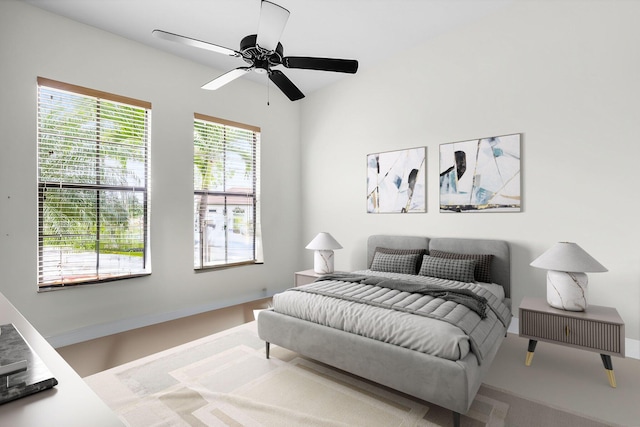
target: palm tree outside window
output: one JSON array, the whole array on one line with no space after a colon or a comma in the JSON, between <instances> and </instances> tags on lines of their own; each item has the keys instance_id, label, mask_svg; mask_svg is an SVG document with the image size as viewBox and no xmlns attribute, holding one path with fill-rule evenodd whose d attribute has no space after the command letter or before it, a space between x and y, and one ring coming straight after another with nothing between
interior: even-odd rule
<instances>
[{"instance_id":1,"label":"palm tree outside window","mask_svg":"<svg viewBox=\"0 0 640 427\"><path fill-rule=\"evenodd\" d=\"M39 77L38 82L38 157L37 161L38 189L38 289L42 290L135 277L151 273L148 239L149 233L148 213L149 203L148 193L151 103Z\"/></svg>"},{"instance_id":2,"label":"palm tree outside window","mask_svg":"<svg viewBox=\"0 0 640 427\"><path fill-rule=\"evenodd\" d=\"M262 259L259 207L259 155L260 129L256 127L195 113L194 120L194 268L198 270L261 263Z\"/></svg>"}]
</instances>

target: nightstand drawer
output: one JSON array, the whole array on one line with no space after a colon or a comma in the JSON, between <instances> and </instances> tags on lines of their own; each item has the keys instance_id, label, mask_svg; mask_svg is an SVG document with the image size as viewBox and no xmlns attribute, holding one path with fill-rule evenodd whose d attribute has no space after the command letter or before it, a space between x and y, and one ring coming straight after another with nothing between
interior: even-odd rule
<instances>
[{"instance_id":1,"label":"nightstand drawer","mask_svg":"<svg viewBox=\"0 0 640 427\"><path fill-rule=\"evenodd\" d=\"M536 337L537 339L570 345L603 353L617 354L624 356L623 351L624 345L621 341L623 336L623 325L551 314L525 310L520 311L520 335L530 337Z\"/></svg>"}]
</instances>

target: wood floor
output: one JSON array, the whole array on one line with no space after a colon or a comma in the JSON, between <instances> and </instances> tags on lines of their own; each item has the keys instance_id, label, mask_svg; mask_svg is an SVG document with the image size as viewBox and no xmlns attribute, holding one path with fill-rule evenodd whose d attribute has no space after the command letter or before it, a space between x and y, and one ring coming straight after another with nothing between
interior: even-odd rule
<instances>
[{"instance_id":1,"label":"wood floor","mask_svg":"<svg viewBox=\"0 0 640 427\"><path fill-rule=\"evenodd\" d=\"M271 299L264 299L245 304L212 311L171 321L132 330L56 349L81 377L87 376L160 351L254 320L252 310L267 307Z\"/></svg>"}]
</instances>

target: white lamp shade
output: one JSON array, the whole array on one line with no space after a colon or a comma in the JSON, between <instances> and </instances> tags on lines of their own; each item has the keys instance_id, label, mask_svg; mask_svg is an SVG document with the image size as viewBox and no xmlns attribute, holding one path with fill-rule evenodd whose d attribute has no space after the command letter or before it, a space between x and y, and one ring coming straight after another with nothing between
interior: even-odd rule
<instances>
[{"instance_id":1,"label":"white lamp shade","mask_svg":"<svg viewBox=\"0 0 640 427\"><path fill-rule=\"evenodd\" d=\"M342 249L342 246L327 232L320 232L306 247L306 249L317 250L323 250Z\"/></svg>"},{"instance_id":2,"label":"white lamp shade","mask_svg":"<svg viewBox=\"0 0 640 427\"><path fill-rule=\"evenodd\" d=\"M549 270L568 272L605 272L609 270L601 264L575 243L569 242L559 242L534 260L530 265L534 267Z\"/></svg>"}]
</instances>

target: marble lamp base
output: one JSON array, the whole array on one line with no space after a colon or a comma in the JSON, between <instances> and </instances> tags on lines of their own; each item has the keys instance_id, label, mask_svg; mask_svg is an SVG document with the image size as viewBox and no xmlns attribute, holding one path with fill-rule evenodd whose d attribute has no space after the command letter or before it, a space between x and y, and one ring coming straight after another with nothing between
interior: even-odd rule
<instances>
[{"instance_id":1,"label":"marble lamp base","mask_svg":"<svg viewBox=\"0 0 640 427\"><path fill-rule=\"evenodd\" d=\"M314 272L320 274L326 274L334 272L334 250L315 250L314 255Z\"/></svg>"},{"instance_id":2,"label":"marble lamp base","mask_svg":"<svg viewBox=\"0 0 640 427\"><path fill-rule=\"evenodd\" d=\"M570 311L585 311L588 306L587 297L588 299L588 279L586 273L565 272L550 270L547 273L547 300L548 304L555 308Z\"/></svg>"}]
</instances>

